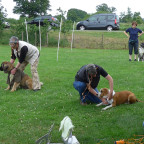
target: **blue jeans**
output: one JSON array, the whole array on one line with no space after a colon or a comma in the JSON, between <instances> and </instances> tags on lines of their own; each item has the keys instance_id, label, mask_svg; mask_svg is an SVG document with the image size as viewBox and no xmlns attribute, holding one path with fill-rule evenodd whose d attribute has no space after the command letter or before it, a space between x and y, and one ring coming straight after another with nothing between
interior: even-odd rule
<instances>
[{"instance_id":1,"label":"blue jeans","mask_svg":"<svg viewBox=\"0 0 144 144\"><path fill-rule=\"evenodd\" d=\"M133 47L134 49L134 54L138 54L138 41L130 42L129 40L129 55L132 55Z\"/></svg>"},{"instance_id":2,"label":"blue jeans","mask_svg":"<svg viewBox=\"0 0 144 144\"><path fill-rule=\"evenodd\" d=\"M84 103L88 101L94 103L101 103L102 101L96 96L91 93L87 90L85 92L86 87L86 83L78 81L75 81L73 84L74 88L79 92L80 96L81 103L82 101ZM84 99L82 94L85 90L84 96L85 94L85 98ZM97 87L96 89L95 87L95 91L98 93Z\"/></svg>"}]
</instances>

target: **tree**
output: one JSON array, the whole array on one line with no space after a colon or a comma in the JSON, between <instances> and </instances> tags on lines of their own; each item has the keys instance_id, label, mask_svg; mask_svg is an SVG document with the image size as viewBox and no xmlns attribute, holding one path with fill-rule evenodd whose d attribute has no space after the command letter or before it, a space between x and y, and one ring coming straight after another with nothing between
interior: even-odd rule
<instances>
[{"instance_id":1,"label":"tree","mask_svg":"<svg viewBox=\"0 0 144 144\"><path fill-rule=\"evenodd\" d=\"M63 11L60 7L56 10L61 14L57 15L57 17L60 22L62 17L62 26L61 31L64 35L64 36L70 31L71 27L71 21L65 19L64 15L66 14L66 11Z\"/></svg>"},{"instance_id":2,"label":"tree","mask_svg":"<svg viewBox=\"0 0 144 144\"><path fill-rule=\"evenodd\" d=\"M135 21L139 24L142 24L143 22L143 20L141 16L140 17L140 12L134 12L134 14L132 13L130 8L127 9L127 14L124 13L126 12L121 12L120 15L120 21L123 22L130 22Z\"/></svg>"},{"instance_id":3,"label":"tree","mask_svg":"<svg viewBox=\"0 0 144 144\"><path fill-rule=\"evenodd\" d=\"M39 15L43 15L47 14L47 10L50 10L50 5L49 0L41 0L43 1L39 0L14 0L12 1L16 2L16 6L14 7L13 11L15 14L19 14L23 17L27 16L30 17L34 17Z\"/></svg>"},{"instance_id":4,"label":"tree","mask_svg":"<svg viewBox=\"0 0 144 144\"><path fill-rule=\"evenodd\" d=\"M66 11L62 10L60 7L56 10L60 13L55 17L57 17L60 22L62 17L63 20L65 20L65 17Z\"/></svg>"},{"instance_id":5,"label":"tree","mask_svg":"<svg viewBox=\"0 0 144 144\"><path fill-rule=\"evenodd\" d=\"M130 8L128 7L127 11L127 15L126 16L127 22L131 22L132 21L133 13L132 13Z\"/></svg>"},{"instance_id":6,"label":"tree","mask_svg":"<svg viewBox=\"0 0 144 144\"><path fill-rule=\"evenodd\" d=\"M125 18L124 20L125 16L125 12L121 12L119 18L120 18L120 22L126 22Z\"/></svg>"},{"instance_id":7,"label":"tree","mask_svg":"<svg viewBox=\"0 0 144 144\"><path fill-rule=\"evenodd\" d=\"M0 1L0 28L2 31L3 27L3 22L5 18L7 15L6 10L4 10L4 8L1 3L1 0Z\"/></svg>"},{"instance_id":8,"label":"tree","mask_svg":"<svg viewBox=\"0 0 144 144\"><path fill-rule=\"evenodd\" d=\"M97 13L112 13L116 11L116 8L114 7L108 7L108 5L104 3L103 4L96 6L96 9Z\"/></svg>"},{"instance_id":9,"label":"tree","mask_svg":"<svg viewBox=\"0 0 144 144\"><path fill-rule=\"evenodd\" d=\"M120 17L120 21L123 22L132 22L133 18L133 13L132 13L130 8L128 6L127 13L126 15L125 12L121 12Z\"/></svg>"},{"instance_id":10,"label":"tree","mask_svg":"<svg viewBox=\"0 0 144 144\"><path fill-rule=\"evenodd\" d=\"M133 16L133 21L135 21L140 24L144 23L143 22L143 20L140 15L140 12L135 12Z\"/></svg>"},{"instance_id":11,"label":"tree","mask_svg":"<svg viewBox=\"0 0 144 144\"><path fill-rule=\"evenodd\" d=\"M67 19L73 21L73 22L76 21L76 22L85 18L87 14L87 12L77 9L69 9L67 15Z\"/></svg>"}]
</instances>

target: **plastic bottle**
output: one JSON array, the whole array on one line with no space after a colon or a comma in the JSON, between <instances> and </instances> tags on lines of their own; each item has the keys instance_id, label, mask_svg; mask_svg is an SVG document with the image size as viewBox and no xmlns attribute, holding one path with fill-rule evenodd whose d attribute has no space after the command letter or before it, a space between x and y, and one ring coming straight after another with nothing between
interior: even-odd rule
<instances>
[{"instance_id":1,"label":"plastic bottle","mask_svg":"<svg viewBox=\"0 0 144 144\"><path fill-rule=\"evenodd\" d=\"M125 144L124 140L118 140L120 141L115 141L115 144Z\"/></svg>"}]
</instances>

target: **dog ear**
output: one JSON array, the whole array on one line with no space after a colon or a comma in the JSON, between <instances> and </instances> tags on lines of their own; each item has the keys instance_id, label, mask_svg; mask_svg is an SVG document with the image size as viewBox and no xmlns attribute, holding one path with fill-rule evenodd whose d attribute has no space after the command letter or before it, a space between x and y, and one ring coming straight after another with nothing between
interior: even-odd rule
<instances>
[{"instance_id":1,"label":"dog ear","mask_svg":"<svg viewBox=\"0 0 144 144\"><path fill-rule=\"evenodd\" d=\"M0 71L3 71L3 64L2 62L0 69Z\"/></svg>"}]
</instances>

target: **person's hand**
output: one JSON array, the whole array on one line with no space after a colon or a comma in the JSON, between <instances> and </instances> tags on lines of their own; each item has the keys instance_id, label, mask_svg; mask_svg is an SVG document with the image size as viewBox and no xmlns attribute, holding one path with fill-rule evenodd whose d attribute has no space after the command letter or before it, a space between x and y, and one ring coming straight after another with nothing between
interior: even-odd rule
<instances>
[{"instance_id":1,"label":"person's hand","mask_svg":"<svg viewBox=\"0 0 144 144\"><path fill-rule=\"evenodd\" d=\"M95 95L98 96L98 94L95 90Z\"/></svg>"},{"instance_id":2,"label":"person's hand","mask_svg":"<svg viewBox=\"0 0 144 144\"><path fill-rule=\"evenodd\" d=\"M108 96L108 100L111 100L113 97L113 95L109 93Z\"/></svg>"},{"instance_id":3,"label":"person's hand","mask_svg":"<svg viewBox=\"0 0 144 144\"><path fill-rule=\"evenodd\" d=\"M14 75L15 74L17 69L15 68L11 70L11 74Z\"/></svg>"},{"instance_id":4,"label":"person's hand","mask_svg":"<svg viewBox=\"0 0 144 144\"><path fill-rule=\"evenodd\" d=\"M107 105L108 103L108 102L105 98L101 98L101 100L103 103L103 104Z\"/></svg>"}]
</instances>

